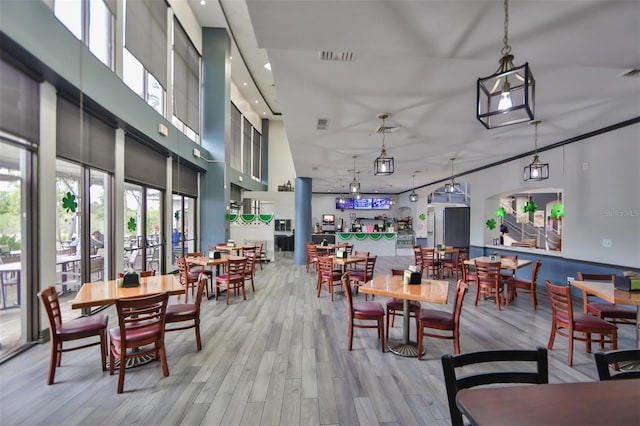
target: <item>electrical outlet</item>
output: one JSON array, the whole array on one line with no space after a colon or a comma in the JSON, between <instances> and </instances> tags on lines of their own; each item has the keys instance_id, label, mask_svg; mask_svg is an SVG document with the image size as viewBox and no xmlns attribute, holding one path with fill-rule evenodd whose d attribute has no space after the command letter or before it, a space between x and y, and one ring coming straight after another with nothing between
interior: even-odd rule
<instances>
[{"instance_id":1,"label":"electrical outlet","mask_svg":"<svg viewBox=\"0 0 640 426\"><path fill-rule=\"evenodd\" d=\"M588 162L584 162L582 166L583 171L584 171L588 170L589 166Z\"/></svg>"},{"instance_id":2,"label":"electrical outlet","mask_svg":"<svg viewBox=\"0 0 640 426\"><path fill-rule=\"evenodd\" d=\"M602 242L602 246L606 248L611 248L612 246L612 240L610 239L603 239Z\"/></svg>"},{"instance_id":3,"label":"electrical outlet","mask_svg":"<svg viewBox=\"0 0 640 426\"><path fill-rule=\"evenodd\" d=\"M572 285L574 281L574 277L567 277L567 285Z\"/></svg>"}]
</instances>

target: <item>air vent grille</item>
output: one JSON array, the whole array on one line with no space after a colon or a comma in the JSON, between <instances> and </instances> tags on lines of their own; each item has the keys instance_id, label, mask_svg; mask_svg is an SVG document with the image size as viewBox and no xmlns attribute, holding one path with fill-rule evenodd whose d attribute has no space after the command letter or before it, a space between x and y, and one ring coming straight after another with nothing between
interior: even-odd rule
<instances>
[{"instance_id":1,"label":"air vent grille","mask_svg":"<svg viewBox=\"0 0 640 426\"><path fill-rule=\"evenodd\" d=\"M317 129L320 130L327 130L328 126L328 119L320 118L317 122Z\"/></svg>"},{"instance_id":2,"label":"air vent grille","mask_svg":"<svg viewBox=\"0 0 640 426\"><path fill-rule=\"evenodd\" d=\"M352 62L354 59L354 52L342 52L324 51L320 51L320 61L325 61Z\"/></svg>"}]
</instances>

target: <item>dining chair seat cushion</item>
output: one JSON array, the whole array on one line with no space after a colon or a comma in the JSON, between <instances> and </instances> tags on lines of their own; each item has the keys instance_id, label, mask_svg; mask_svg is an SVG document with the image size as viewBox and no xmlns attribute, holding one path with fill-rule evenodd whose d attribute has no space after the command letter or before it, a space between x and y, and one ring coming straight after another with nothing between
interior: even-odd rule
<instances>
[{"instance_id":1,"label":"dining chair seat cushion","mask_svg":"<svg viewBox=\"0 0 640 426\"><path fill-rule=\"evenodd\" d=\"M361 302L359 303L354 303L353 306L354 314L372 316L384 316L385 312L380 304L376 302Z\"/></svg>"},{"instance_id":2,"label":"dining chair seat cushion","mask_svg":"<svg viewBox=\"0 0 640 426\"><path fill-rule=\"evenodd\" d=\"M395 298L387 300L386 304L388 308L391 308L397 310L402 310L404 307L404 300ZM419 301L409 301L409 307L410 311L418 310L422 307Z\"/></svg>"},{"instance_id":3,"label":"dining chair seat cushion","mask_svg":"<svg viewBox=\"0 0 640 426\"><path fill-rule=\"evenodd\" d=\"M197 270L193 272L199 277L200 274L203 274L209 277L213 276L213 271L209 269L200 269L202 270Z\"/></svg>"},{"instance_id":4,"label":"dining chair seat cushion","mask_svg":"<svg viewBox=\"0 0 640 426\"><path fill-rule=\"evenodd\" d=\"M197 309L196 304L172 304L167 306L165 322L179 321L178 318L183 317L188 317L192 316L196 313Z\"/></svg>"},{"instance_id":5,"label":"dining chair seat cushion","mask_svg":"<svg viewBox=\"0 0 640 426\"><path fill-rule=\"evenodd\" d=\"M243 275L237 274L224 274L216 277L216 281L225 282L223 281L232 280L239 280L243 279Z\"/></svg>"},{"instance_id":6,"label":"dining chair seat cushion","mask_svg":"<svg viewBox=\"0 0 640 426\"><path fill-rule=\"evenodd\" d=\"M56 330L58 334L70 336L71 335L79 334L106 328L108 323L108 315L91 315L93 316L84 317L68 321L65 322L56 326Z\"/></svg>"},{"instance_id":7,"label":"dining chair seat cushion","mask_svg":"<svg viewBox=\"0 0 640 426\"><path fill-rule=\"evenodd\" d=\"M188 277L189 281L197 281L199 277L200 273L200 271L189 271L188 273Z\"/></svg>"},{"instance_id":8,"label":"dining chair seat cushion","mask_svg":"<svg viewBox=\"0 0 640 426\"><path fill-rule=\"evenodd\" d=\"M597 302L595 303L589 303L587 306L588 311L591 312L600 317L609 317L622 318L634 320L636 319L636 312L632 310L616 305L608 303L601 303Z\"/></svg>"},{"instance_id":9,"label":"dining chair seat cushion","mask_svg":"<svg viewBox=\"0 0 640 426\"><path fill-rule=\"evenodd\" d=\"M419 316L420 322L424 324L430 328L445 329L453 329L454 325L454 317L452 313L444 311L431 309L421 309Z\"/></svg>"},{"instance_id":10,"label":"dining chair seat cushion","mask_svg":"<svg viewBox=\"0 0 640 426\"><path fill-rule=\"evenodd\" d=\"M158 334L161 330L157 322L145 327L142 327L127 331L127 342L131 342L142 341L149 339ZM119 342L121 341L120 327L109 329L109 336L112 341Z\"/></svg>"},{"instance_id":11,"label":"dining chair seat cushion","mask_svg":"<svg viewBox=\"0 0 640 426\"><path fill-rule=\"evenodd\" d=\"M359 281L364 281L365 279L365 271L363 270L350 270L349 273L352 280Z\"/></svg>"},{"instance_id":12,"label":"dining chair seat cushion","mask_svg":"<svg viewBox=\"0 0 640 426\"><path fill-rule=\"evenodd\" d=\"M581 328L583 327L591 329L600 329L608 331L617 328L616 326L606 321L596 317L592 315L581 313L578 314L574 313L574 323L576 328ZM568 318L562 316L558 316L564 321L568 321Z\"/></svg>"}]
</instances>

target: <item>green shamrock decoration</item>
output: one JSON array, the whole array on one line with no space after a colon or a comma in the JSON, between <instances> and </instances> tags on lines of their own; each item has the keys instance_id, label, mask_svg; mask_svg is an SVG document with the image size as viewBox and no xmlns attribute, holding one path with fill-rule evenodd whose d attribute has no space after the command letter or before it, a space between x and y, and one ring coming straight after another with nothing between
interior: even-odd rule
<instances>
[{"instance_id":1,"label":"green shamrock decoration","mask_svg":"<svg viewBox=\"0 0 640 426\"><path fill-rule=\"evenodd\" d=\"M534 213L537 211L537 207L533 201L532 200L528 200L522 207L522 211L525 213Z\"/></svg>"},{"instance_id":2,"label":"green shamrock decoration","mask_svg":"<svg viewBox=\"0 0 640 426\"><path fill-rule=\"evenodd\" d=\"M426 219L426 215L423 213L419 215L419 219L424 221Z\"/></svg>"},{"instance_id":3,"label":"green shamrock decoration","mask_svg":"<svg viewBox=\"0 0 640 426\"><path fill-rule=\"evenodd\" d=\"M500 207L496 210L495 215L496 217L501 218L505 218L506 214L506 209L505 211L504 207Z\"/></svg>"},{"instance_id":4,"label":"green shamrock decoration","mask_svg":"<svg viewBox=\"0 0 640 426\"><path fill-rule=\"evenodd\" d=\"M130 232L135 232L137 226L135 218L132 217L128 219L127 228Z\"/></svg>"},{"instance_id":5,"label":"green shamrock decoration","mask_svg":"<svg viewBox=\"0 0 640 426\"><path fill-rule=\"evenodd\" d=\"M563 204L556 203L558 204L554 204L550 212L550 216L554 219L559 219L563 218L564 214L564 208Z\"/></svg>"},{"instance_id":6,"label":"green shamrock decoration","mask_svg":"<svg viewBox=\"0 0 640 426\"><path fill-rule=\"evenodd\" d=\"M77 209L78 205L79 204L75 201L76 197L70 192L68 192L63 196L62 201L62 207L69 213L75 213Z\"/></svg>"},{"instance_id":7,"label":"green shamrock decoration","mask_svg":"<svg viewBox=\"0 0 640 426\"><path fill-rule=\"evenodd\" d=\"M492 219L487 220L485 224L486 224L487 228L491 230L495 229L496 225L496 223L495 219L491 218Z\"/></svg>"},{"instance_id":8,"label":"green shamrock decoration","mask_svg":"<svg viewBox=\"0 0 640 426\"><path fill-rule=\"evenodd\" d=\"M174 219L175 217L176 221L179 221L180 217L180 211L178 210L176 210L174 214Z\"/></svg>"}]
</instances>

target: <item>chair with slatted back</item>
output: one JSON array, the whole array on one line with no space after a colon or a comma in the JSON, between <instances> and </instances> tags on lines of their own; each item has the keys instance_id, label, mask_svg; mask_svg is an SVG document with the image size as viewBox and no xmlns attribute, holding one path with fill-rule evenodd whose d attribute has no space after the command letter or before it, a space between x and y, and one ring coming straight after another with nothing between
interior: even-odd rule
<instances>
[{"instance_id":1,"label":"chair with slatted back","mask_svg":"<svg viewBox=\"0 0 640 426\"><path fill-rule=\"evenodd\" d=\"M389 336L389 328L394 326L394 320L396 315L400 316L404 316L404 299L392 298L387 300L386 305L387 322L386 323L386 337L388 342ZM419 315L421 307L421 302L411 300L409 303L409 316L415 318L416 326L417 331L419 328ZM404 270L400 269L392 268L390 272L391 276L404 276Z\"/></svg>"},{"instance_id":2,"label":"chair with slatted back","mask_svg":"<svg viewBox=\"0 0 640 426\"><path fill-rule=\"evenodd\" d=\"M250 280L251 284L252 291L255 292L254 278L256 269L255 267L257 260L258 255L256 250L252 251L243 251L243 256L247 259L244 276L245 276L245 283Z\"/></svg>"},{"instance_id":3,"label":"chair with slatted back","mask_svg":"<svg viewBox=\"0 0 640 426\"><path fill-rule=\"evenodd\" d=\"M358 293L358 287L373 279L375 267L377 256L371 256L366 258L364 269L360 269L349 271L349 275L352 282L356 283L356 293ZM365 302L367 299L368 294L365 294Z\"/></svg>"},{"instance_id":4,"label":"chair with slatted back","mask_svg":"<svg viewBox=\"0 0 640 426\"><path fill-rule=\"evenodd\" d=\"M349 321L348 332L348 337L349 341L348 350L352 351L353 335L353 328L376 328L380 342L382 352L385 352L385 340L383 326L385 313L381 305L376 302L354 302L348 271L342 275L340 280L347 300ZM376 324L371 324L371 321L376 321ZM366 320L366 323L361 322Z\"/></svg>"},{"instance_id":5,"label":"chair with slatted back","mask_svg":"<svg viewBox=\"0 0 640 426\"><path fill-rule=\"evenodd\" d=\"M306 272L310 272L309 271L310 266L313 266L316 270L317 268L318 252L316 247L315 244L310 243L306 243L306 252L307 256L306 263Z\"/></svg>"},{"instance_id":6,"label":"chair with slatted back","mask_svg":"<svg viewBox=\"0 0 640 426\"><path fill-rule=\"evenodd\" d=\"M118 327L109 330L110 352L110 363L109 367L110 375L114 374L116 357L119 361L119 374L117 391L118 395L123 392L126 365L128 360L147 357L152 354L160 361L164 377L170 376L167 362L164 341L165 318L168 299L169 294L163 293L144 297L119 299L116 300L116 310L118 314Z\"/></svg>"},{"instance_id":7,"label":"chair with slatted back","mask_svg":"<svg viewBox=\"0 0 640 426\"><path fill-rule=\"evenodd\" d=\"M422 246L418 245L414 245L413 247L414 259L414 263L418 270L422 271L422 254L421 249L422 251Z\"/></svg>"},{"instance_id":8,"label":"chair with slatted back","mask_svg":"<svg viewBox=\"0 0 640 426\"><path fill-rule=\"evenodd\" d=\"M516 270L514 267L514 269L508 270L505 272L501 272L501 280L505 283L508 279L515 278ZM516 255L500 255L500 258L505 260L508 261L504 263L512 262L516 266L518 262L518 256Z\"/></svg>"},{"instance_id":9,"label":"chair with slatted back","mask_svg":"<svg viewBox=\"0 0 640 426\"><path fill-rule=\"evenodd\" d=\"M536 350L499 350L467 353L455 355L447 354L441 357L452 426L460 426L464 424L463 417L456 404L456 396L459 391L477 386L504 383L533 384L548 384L548 365L547 350L539 346ZM478 372L478 368L467 368L468 374L459 377L456 369L468 366L481 366L486 363L491 363L485 372ZM520 366L531 364L535 367L530 369L520 368ZM519 367L514 372L513 368L516 362ZM503 367L497 363L503 363L509 367Z\"/></svg>"},{"instance_id":10,"label":"chair with slatted back","mask_svg":"<svg viewBox=\"0 0 640 426\"><path fill-rule=\"evenodd\" d=\"M215 281L216 285L215 290L215 299L218 300L219 294L223 288L226 292L225 296L226 298L226 304L229 305L229 297L232 290L236 296L239 290L242 290L243 300L246 300L245 281L245 274L247 259L243 257L239 258L229 259L227 263L227 270L222 274L216 277Z\"/></svg>"},{"instance_id":11,"label":"chair with slatted back","mask_svg":"<svg viewBox=\"0 0 640 426\"><path fill-rule=\"evenodd\" d=\"M584 290L582 290L583 312L592 314L600 318L614 323L627 324L636 324L636 312L622 306L602 301L594 301L595 296L590 295ZM609 282L613 286L615 278L615 274L592 274L577 272L577 277L579 281L602 281Z\"/></svg>"},{"instance_id":12,"label":"chair with slatted back","mask_svg":"<svg viewBox=\"0 0 640 426\"><path fill-rule=\"evenodd\" d=\"M266 254L264 250L264 243L262 242L257 242L255 243L256 249L256 263L260 265L260 270L263 270L263 262L266 258Z\"/></svg>"},{"instance_id":13,"label":"chair with slatted back","mask_svg":"<svg viewBox=\"0 0 640 426\"><path fill-rule=\"evenodd\" d=\"M536 293L538 273L542 263L543 262L539 260L534 263L530 280L525 280L514 277L510 278L506 281L507 291L506 299L509 304L517 294L517 290L521 290L529 292L531 295L532 310L535 311L537 306L537 298Z\"/></svg>"},{"instance_id":14,"label":"chair with slatted back","mask_svg":"<svg viewBox=\"0 0 640 426\"><path fill-rule=\"evenodd\" d=\"M470 286L476 284L476 276L474 267L466 262L468 258L466 254L460 253L459 258L462 270L462 280Z\"/></svg>"},{"instance_id":15,"label":"chair with slatted back","mask_svg":"<svg viewBox=\"0 0 640 426\"><path fill-rule=\"evenodd\" d=\"M501 298L503 295L503 287L500 274L500 268L501 262L483 262L474 260L475 268L476 282L477 288L475 300L475 305L477 305L481 294L486 298L488 296L495 296L497 308L499 311L501 308Z\"/></svg>"},{"instance_id":16,"label":"chair with slatted back","mask_svg":"<svg viewBox=\"0 0 640 426\"><path fill-rule=\"evenodd\" d=\"M99 345L101 350L101 365L102 371L106 371L106 355L107 343L106 332L108 321L108 315L94 315L63 322L62 319L60 303L58 297L55 287L51 286L38 293L38 296L41 300L45 308L49 322L49 328L51 345L51 349L49 369L47 384L51 386L54 382L56 367L60 367L61 361L62 353ZM90 337L98 337L100 341L96 341L69 348L63 348L64 342L89 338Z\"/></svg>"},{"instance_id":17,"label":"chair with slatted back","mask_svg":"<svg viewBox=\"0 0 640 426\"><path fill-rule=\"evenodd\" d=\"M212 269L202 266L195 266L190 264L189 267L191 273L199 275L204 274L207 278L210 283L212 284L214 275ZM191 257L205 257L205 253L202 251L197 252L193 252L185 253L185 259L189 259ZM206 288L207 296L208 294L208 285ZM195 288L195 283L194 286Z\"/></svg>"},{"instance_id":18,"label":"chair with slatted back","mask_svg":"<svg viewBox=\"0 0 640 426\"><path fill-rule=\"evenodd\" d=\"M417 333L418 337L418 360L422 358L424 336L445 339L452 339L454 342L454 354L460 354L459 333L459 324L463 301L468 289L468 285L461 280L457 281L456 293L452 312L447 312L440 310L422 308L419 313ZM433 329L442 331L437 333L424 331L427 329ZM443 332L450 332L450 334L443 334Z\"/></svg>"},{"instance_id":19,"label":"chair with slatted back","mask_svg":"<svg viewBox=\"0 0 640 426\"><path fill-rule=\"evenodd\" d=\"M445 272L448 272L449 279L455 271L455 278L456 282L458 281L460 268L459 259L459 249L452 249L450 250L446 250L444 256L441 260L443 274L443 278Z\"/></svg>"},{"instance_id":20,"label":"chair with slatted back","mask_svg":"<svg viewBox=\"0 0 640 426\"><path fill-rule=\"evenodd\" d=\"M422 269L421 273L424 278L428 278L430 272L432 278L436 278L441 276L442 268L441 270L442 265L438 257L434 248L421 248L421 265Z\"/></svg>"},{"instance_id":21,"label":"chair with slatted back","mask_svg":"<svg viewBox=\"0 0 640 426\"><path fill-rule=\"evenodd\" d=\"M640 349L624 349L605 352L598 352L594 353L594 357L600 381L608 380L631 379L640 379L640 372L637 368L638 363L640 363ZM617 365L622 362L633 362L636 366L636 370L619 371ZM616 373L612 374L610 369L610 365L613 365Z\"/></svg>"},{"instance_id":22,"label":"chair with slatted back","mask_svg":"<svg viewBox=\"0 0 640 426\"><path fill-rule=\"evenodd\" d=\"M320 297L322 287L327 286L332 302L334 299L333 295L334 293L334 285L341 285L341 271L335 269L334 266L333 257L329 256L318 256L317 261L318 270L317 291L317 297Z\"/></svg>"},{"instance_id":23,"label":"chair with slatted back","mask_svg":"<svg viewBox=\"0 0 640 426\"><path fill-rule=\"evenodd\" d=\"M573 357L573 340L585 341L587 353L591 353L592 334L596 334L600 335L599 341L602 343L607 343L611 345L611 350L617 349L617 327L613 324L589 314L581 313L574 313L571 298L571 288L568 286L554 285L549 280L545 280L548 294L551 302L552 312L552 319L551 332L547 348L552 350L556 334L569 338L568 357L568 365L571 366Z\"/></svg>"},{"instance_id":24,"label":"chair with slatted back","mask_svg":"<svg viewBox=\"0 0 640 426\"><path fill-rule=\"evenodd\" d=\"M200 308L203 295L208 279L204 274L201 274L198 284L195 300L193 304L185 303L171 304L167 306L165 321L165 332L170 332L194 328L196 340L197 350L200 351L202 347L200 332ZM166 327L169 324L192 322L186 325Z\"/></svg>"},{"instance_id":25,"label":"chair with slatted back","mask_svg":"<svg viewBox=\"0 0 640 426\"><path fill-rule=\"evenodd\" d=\"M186 258L176 258L179 274L179 280L182 285L185 286L186 290L191 289L192 296L197 282L200 274L199 272L192 272L189 264ZM185 304L188 300L188 291L185 291Z\"/></svg>"}]
</instances>

